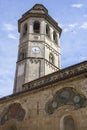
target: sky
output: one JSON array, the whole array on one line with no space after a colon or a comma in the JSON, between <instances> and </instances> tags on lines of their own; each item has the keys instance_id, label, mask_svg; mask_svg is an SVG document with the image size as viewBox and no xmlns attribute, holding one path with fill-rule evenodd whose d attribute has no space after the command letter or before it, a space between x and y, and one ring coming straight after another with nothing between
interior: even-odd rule
<instances>
[{"instance_id":1,"label":"sky","mask_svg":"<svg viewBox=\"0 0 87 130\"><path fill-rule=\"evenodd\" d=\"M62 33L60 38L61 56L61 68L65 68L67 67L81 62L87 60L87 0L40 0L0 0L0 97L6 96L11 94L13 90L13 88L15 73L17 57L18 47L19 42L18 23L17 24L18 19L20 19L22 15L23 14L30 9L37 3L39 4L43 4L48 10L49 11L49 15L53 17L58 23L58 24L62 29Z\"/></svg>"}]
</instances>

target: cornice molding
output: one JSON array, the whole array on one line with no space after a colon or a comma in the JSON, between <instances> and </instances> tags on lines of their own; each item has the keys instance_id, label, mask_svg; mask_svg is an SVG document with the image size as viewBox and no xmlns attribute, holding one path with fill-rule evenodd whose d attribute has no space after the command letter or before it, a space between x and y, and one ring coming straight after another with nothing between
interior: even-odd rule
<instances>
[{"instance_id":1,"label":"cornice molding","mask_svg":"<svg viewBox=\"0 0 87 130\"><path fill-rule=\"evenodd\" d=\"M18 20L18 32L20 32L20 24L24 21L29 18L35 17L36 18L42 18L46 19L49 23L53 25L53 26L60 34L61 35L62 30L58 25L57 23L50 15L46 14L42 14L38 12L39 13L35 12L33 13L31 12L27 13L27 14L22 16L22 18Z\"/></svg>"},{"instance_id":2,"label":"cornice molding","mask_svg":"<svg viewBox=\"0 0 87 130\"><path fill-rule=\"evenodd\" d=\"M23 85L23 90L25 90L14 94L9 95L2 98L0 98L0 103L2 103L6 102L10 100L12 100L20 96L25 96L26 94L29 95L29 93L38 92L39 89L39 92L41 88L41 90L47 87L47 85L53 85L53 84L58 82L61 81L66 80L70 78L72 78L76 76L80 76L80 75L84 74L85 78L87 78L87 61L84 61L84 62L71 66L61 70L48 75L38 79L30 82Z\"/></svg>"},{"instance_id":3,"label":"cornice molding","mask_svg":"<svg viewBox=\"0 0 87 130\"><path fill-rule=\"evenodd\" d=\"M33 81L25 84L23 86L23 90L31 90L40 88L50 84L55 83L59 81L65 80L71 78L75 76L77 76L84 73L87 73L87 61L86 61L84 62L83 62L79 64L66 68L51 74L38 79L38 80Z\"/></svg>"},{"instance_id":4,"label":"cornice molding","mask_svg":"<svg viewBox=\"0 0 87 130\"><path fill-rule=\"evenodd\" d=\"M48 61L47 59L39 57L27 57L22 60L19 60L15 63L19 63L22 62L26 60L30 60L32 64L33 63L37 63L41 60L44 60L46 64L47 64L51 67L55 69L59 70L59 68L53 64Z\"/></svg>"}]
</instances>

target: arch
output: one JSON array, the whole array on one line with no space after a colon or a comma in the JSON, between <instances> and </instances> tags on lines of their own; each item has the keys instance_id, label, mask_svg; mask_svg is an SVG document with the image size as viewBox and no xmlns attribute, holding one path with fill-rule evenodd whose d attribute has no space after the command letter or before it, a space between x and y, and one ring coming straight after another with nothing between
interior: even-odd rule
<instances>
[{"instance_id":1,"label":"arch","mask_svg":"<svg viewBox=\"0 0 87 130\"><path fill-rule=\"evenodd\" d=\"M73 117L70 115L66 115L68 116L63 117L61 124L62 122L62 125L61 130L75 130L75 125Z\"/></svg>"},{"instance_id":2,"label":"arch","mask_svg":"<svg viewBox=\"0 0 87 130\"><path fill-rule=\"evenodd\" d=\"M57 35L55 31L53 31L53 40L57 45Z\"/></svg>"},{"instance_id":3,"label":"arch","mask_svg":"<svg viewBox=\"0 0 87 130\"><path fill-rule=\"evenodd\" d=\"M66 105L70 105L71 107L71 105L76 108L78 108L86 106L87 99L86 98L83 94L78 93L75 89L70 87L65 87L67 88L63 88L59 90L54 94L53 98L49 101L47 102L50 102L46 104L46 106L47 104L46 109L47 107L46 112L50 114L50 110L52 110L51 114L52 112L52 115L54 111L60 107Z\"/></svg>"},{"instance_id":4,"label":"arch","mask_svg":"<svg viewBox=\"0 0 87 130\"><path fill-rule=\"evenodd\" d=\"M23 27L23 36L27 34L28 26L26 22Z\"/></svg>"},{"instance_id":5,"label":"arch","mask_svg":"<svg viewBox=\"0 0 87 130\"><path fill-rule=\"evenodd\" d=\"M21 60L25 59L26 55L25 52L21 52L19 56L19 60Z\"/></svg>"},{"instance_id":6,"label":"arch","mask_svg":"<svg viewBox=\"0 0 87 130\"><path fill-rule=\"evenodd\" d=\"M26 57L26 49L22 49L21 51L20 49L18 60L24 60Z\"/></svg>"},{"instance_id":7,"label":"arch","mask_svg":"<svg viewBox=\"0 0 87 130\"><path fill-rule=\"evenodd\" d=\"M34 21L34 23L33 27L34 33L40 33L40 22L38 21Z\"/></svg>"},{"instance_id":8,"label":"arch","mask_svg":"<svg viewBox=\"0 0 87 130\"><path fill-rule=\"evenodd\" d=\"M46 24L46 34L50 39L50 29L48 24Z\"/></svg>"},{"instance_id":9,"label":"arch","mask_svg":"<svg viewBox=\"0 0 87 130\"><path fill-rule=\"evenodd\" d=\"M51 52L49 55L49 61L50 63L54 64L54 56Z\"/></svg>"}]
</instances>

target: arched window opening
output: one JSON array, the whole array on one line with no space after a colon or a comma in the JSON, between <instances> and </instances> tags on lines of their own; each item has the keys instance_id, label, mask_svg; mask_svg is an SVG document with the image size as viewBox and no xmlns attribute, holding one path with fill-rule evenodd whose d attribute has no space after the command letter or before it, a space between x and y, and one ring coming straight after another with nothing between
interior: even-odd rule
<instances>
[{"instance_id":1,"label":"arched window opening","mask_svg":"<svg viewBox=\"0 0 87 130\"><path fill-rule=\"evenodd\" d=\"M37 21L35 21L33 27L34 33L40 33L40 23Z\"/></svg>"},{"instance_id":2,"label":"arched window opening","mask_svg":"<svg viewBox=\"0 0 87 130\"><path fill-rule=\"evenodd\" d=\"M48 25L46 25L46 34L49 38L50 36L50 29Z\"/></svg>"},{"instance_id":3,"label":"arched window opening","mask_svg":"<svg viewBox=\"0 0 87 130\"><path fill-rule=\"evenodd\" d=\"M51 52L49 55L49 61L50 63L54 64L54 56Z\"/></svg>"},{"instance_id":4,"label":"arched window opening","mask_svg":"<svg viewBox=\"0 0 87 130\"><path fill-rule=\"evenodd\" d=\"M63 127L64 129L62 130L75 130L74 120L73 120L72 116L66 116L65 118L64 116L63 123Z\"/></svg>"},{"instance_id":5,"label":"arched window opening","mask_svg":"<svg viewBox=\"0 0 87 130\"><path fill-rule=\"evenodd\" d=\"M19 60L22 60L26 58L26 50L22 50L19 54Z\"/></svg>"},{"instance_id":6,"label":"arched window opening","mask_svg":"<svg viewBox=\"0 0 87 130\"><path fill-rule=\"evenodd\" d=\"M23 29L23 36L27 34L27 30L28 30L27 24L24 24Z\"/></svg>"},{"instance_id":7,"label":"arched window opening","mask_svg":"<svg viewBox=\"0 0 87 130\"><path fill-rule=\"evenodd\" d=\"M55 31L53 33L53 39L56 44L57 44L57 35Z\"/></svg>"}]
</instances>

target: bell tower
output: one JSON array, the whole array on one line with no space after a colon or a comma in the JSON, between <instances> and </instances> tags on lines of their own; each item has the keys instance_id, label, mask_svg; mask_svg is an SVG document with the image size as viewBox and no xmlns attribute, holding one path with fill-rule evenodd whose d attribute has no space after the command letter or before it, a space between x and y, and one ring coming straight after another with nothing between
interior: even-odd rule
<instances>
[{"instance_id":1,"label":"bell tower","mask_svg":"<svg viewBox=\"0 0 87 130\"><path fill-rule=\"evenodd\" d=\"M56 21L48 14L48 10L42 5L40 4L36 4L36 5L24 14L23 14L21 19L19 19L18 24L18 30L20 34L19 45L17 62L16 67L16 71L14 85L14 93L22 91L22 85L26 83L41 77L54 72L60 69L60 43L59 39L61 34L61 29L58 25Z\"/></svg>"}]
</instances>

